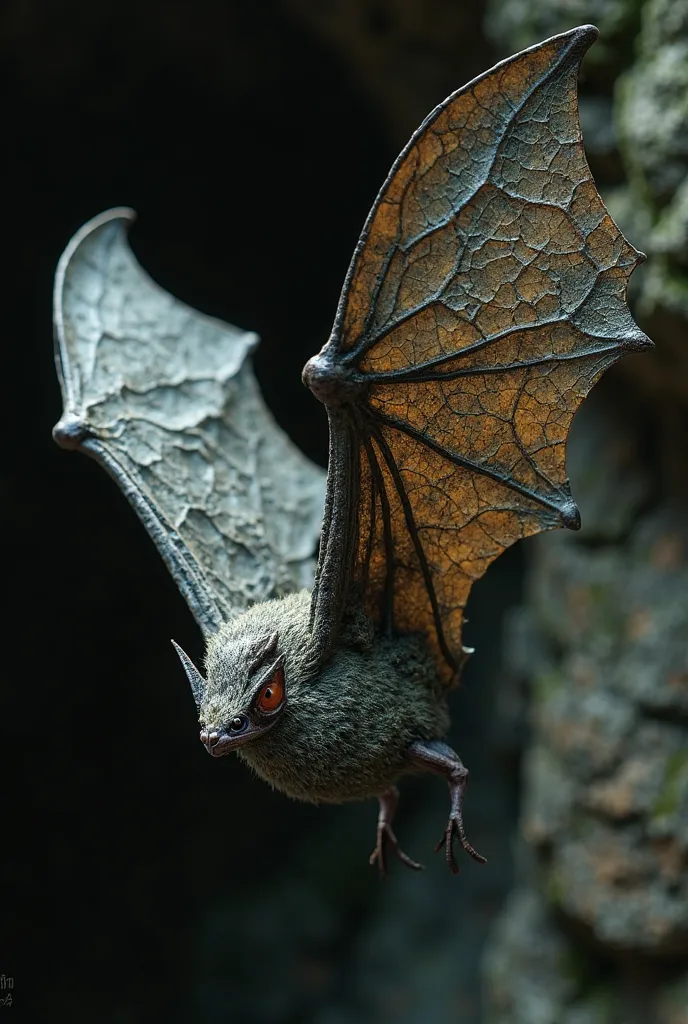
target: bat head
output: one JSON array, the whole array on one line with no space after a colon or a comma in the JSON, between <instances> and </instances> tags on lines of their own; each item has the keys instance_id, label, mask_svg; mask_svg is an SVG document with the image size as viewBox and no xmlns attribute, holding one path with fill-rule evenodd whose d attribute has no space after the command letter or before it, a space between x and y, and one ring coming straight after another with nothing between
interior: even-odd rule
<instances>
[{"instance_id":1,"label":"bat head","mask_svg":"<svg viewBox=\"0 0 688 1024\"><path fill-rule=\"evenodd\" d=\"M287 707L287 696L293 682L296 689L304 674L304 654L308 645L304 633L303 608L307 608L300 599L301 595L292 595L288 598L255 606L246 613L224 626L208 643L205 678L181 648L173 642L189 680L198 709L201 726L200 739L213 757L224 756L238 747L256 740L277 724Z\"/></svg>"},{"instance_id":2,"label":"bat head","mask_svg":"<svg viewBox=\"0 0 688 1024\"><path fill-rule=\"evenodd\" d=\"M223 645L219 657L210 661L208 679L204 678L182 649L175 645L194 693L202 726L200 738L211 755L217 757L222 756L263 734L275 725L286 705L286 694L284 656L279 650L279 634L275 631L271 634Z\"/></svg>"}]
</instances>

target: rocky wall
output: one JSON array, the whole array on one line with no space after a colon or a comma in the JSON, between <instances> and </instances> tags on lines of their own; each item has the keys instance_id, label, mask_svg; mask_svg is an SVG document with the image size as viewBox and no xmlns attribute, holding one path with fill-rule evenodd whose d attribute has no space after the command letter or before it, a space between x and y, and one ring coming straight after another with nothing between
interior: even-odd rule
<instances>
[{"instance_id":1,"label":"rocky wall","mask_svg":"<svg viewBox=\"0 0 688 1024\"><path fill-rule=\"evenodd\" d=\"M527 599L508 620L501 700L504 736L523 743L517 884L493 930L484 961L486 1021L497 1024L632 1024L636 1021L679 1024L688 1020L688 524L685 508L688 452L688 8L685 0L546 4L507 0L491 3L486 24L493 41L506 52L586 20L599 25L604 45L594 47L583 71L581 113L590 162L609 207L631 241L650 257L634 278L631 298L638 320L657 345L652 355L626 360L584 405L571 433L568 469L584 522L581 534L546 535L527 546Z\"/></svg>"}]
</instances>

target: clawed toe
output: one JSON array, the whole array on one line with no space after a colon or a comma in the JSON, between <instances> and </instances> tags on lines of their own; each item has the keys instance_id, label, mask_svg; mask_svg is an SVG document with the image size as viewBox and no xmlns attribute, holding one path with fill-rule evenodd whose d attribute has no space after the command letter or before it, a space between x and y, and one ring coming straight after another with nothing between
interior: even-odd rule
<instances>
[{"instance_id":1,"label":"clawed toe","mask_svg":"<svg viewBox=\"0 0 688 1024\"><path fill-rule=\"evenodd\" d=\"M465 852L479 863L486 863L486 859L476 851L468 841L465 835L462 822L460 818L452 816L449 820L444 835L435 848L435 853L444 847L446 860L451 872L457 875L459 868L454 853L453 845L454 837L456 836Z\"/></svg>"},{"instance_id":2,"label":"clawed toe","mask_svg":"<svg viewBox=\"0 0 688 1024\"><path fill-rule=\"evenodd\" d=\"M437 853L444 845L446 861L452 873L457 874L459 869L453 851L454 836L457 837L463 849L475 860L480 863L486 863L485 858L478 854L466 839L463 821L462 807L469 773L458 756L445 742L436 741L416 741L409 746L408 755L411 765L417 769L429 771L445 777L449 785L451 800L451 810L447 826L443 837L435 848Z\"/></svg>"},{"instance_id":3,"label":"clawed toe","mask_svg":"<svg viewBox=\"0 0 688 1024\"><path fill-rule=\"evenodd\" d=\"M444 846L446 861L452 873L457 874L459 870L454 853L454 839L457 838L464 851L479 863L486 863L485 858L477 852L467 840L464 829L462 813L462 801L468 773L450 750L453 760L448 757L443 748L438 751L430 751L443 765L446 760L451 771L450 784L452 799L452 808L444 835L435 848L436 852ZM401 850L391 824L394 818L398 802L398 793L395 787L391 787L379 796L380 809L378 818L376 847L370 857L370 865L377 865L381 875L388 875L387 852L389 846L397 858L408 867L417 870L422 870L424 866L413 860Z\"/></svg>"},{"instance_id":4,"label":"clawed toe","mask_svg":"<svg viewBox=\"0 0 688 1024\"><path fill-rule=\"evenodd\" d=\"M399 795L396 787L392 786L382 793L379 798L380 809L378 818L376 847L370 857L370 865L377 863L381 875L388 875L387 865L386 849L389 845L396 857L407 866L415 870L422 870L424 866L409 858L399 847L398 842L391 825L395 815L398 803Z\"/></svg>"},{"instance_id":5,"label":"clawed toe","mask_svg":"<svg viewBox=\"0 0 688 1024\"><path fill-rule=\"evenodd\" d=\"M388 844L397 858L408 867L417 870L423 870L423 865L413 860L401 850L394 832L388 823L378 828L376 847L370 857L370 865L377 863L381 875L388 875L386 848Z\"/></svg>"}]
</instances>

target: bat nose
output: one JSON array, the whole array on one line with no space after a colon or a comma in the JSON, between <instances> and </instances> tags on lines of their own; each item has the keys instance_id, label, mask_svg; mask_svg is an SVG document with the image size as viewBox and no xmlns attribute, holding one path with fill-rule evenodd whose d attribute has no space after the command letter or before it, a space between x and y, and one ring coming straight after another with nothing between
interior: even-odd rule
<instances>
[{"instance_id":1,"label":"bat nose","mask_svg":"<svg viewBox=\"0 0 688 1024\"><path fill-rule=\"evenodd\" d=\"M201 741L209 751L218 743L221 737L219 732L216 730L204 730L201 731L200 736Z\"/></svg>"}]
</instances>

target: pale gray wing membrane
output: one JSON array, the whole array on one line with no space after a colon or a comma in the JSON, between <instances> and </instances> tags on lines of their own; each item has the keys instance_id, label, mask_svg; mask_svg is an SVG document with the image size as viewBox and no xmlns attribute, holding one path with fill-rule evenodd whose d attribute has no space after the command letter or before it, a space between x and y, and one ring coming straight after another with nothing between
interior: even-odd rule
<instances>
[{"instance_id":1,"label":"pale gray wing membrane","mask_svg":"<svg viewBox=\"0 0 688 1024\"><path fill-rule=\"evenodd\" d=\"M89 222L73 238L59 262L55 284L56 361L63 392L65 411L53 434L63 447L80 449L97 460L113 476L147 528L204 633L216 632L222 622L255 603L313 583L313 556L322 522L326 474L300 453L276 423L262 400L249 358L258 341L257 336L201 314L173 298L148 277L134 258L126 238L133 211L111 210Z\"/></svg>"}]
</instances>

